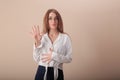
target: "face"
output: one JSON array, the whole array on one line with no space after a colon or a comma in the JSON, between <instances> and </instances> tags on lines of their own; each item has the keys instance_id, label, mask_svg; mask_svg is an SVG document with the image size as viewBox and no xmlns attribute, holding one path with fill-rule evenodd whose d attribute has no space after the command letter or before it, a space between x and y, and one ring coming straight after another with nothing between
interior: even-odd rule
<instances>
[{"instance_id":1,"label":"face","mask_svg":"<svg viewBox=\"0 0 120 80\"><path fill-rule=\"evenodd\" d=\"M48 20L50 29L57 29L58 21L57 17L55 13L51 12L50 14L49 12L49 16Z\"/></svg>"}]
</instances>

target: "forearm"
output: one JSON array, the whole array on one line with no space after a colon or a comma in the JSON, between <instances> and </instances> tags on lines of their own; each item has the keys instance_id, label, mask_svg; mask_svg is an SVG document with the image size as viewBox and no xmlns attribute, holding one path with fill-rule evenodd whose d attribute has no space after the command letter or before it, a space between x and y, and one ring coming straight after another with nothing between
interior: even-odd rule
<instances>
[{"instance_id":1,"label":"forearm","mask_svg":"<svg viewBox=\"0 0 120 80\"><path fill-rule=\"evenodd\" d=\"M60 63L70 63L72 61L71 54L63 55L57 54L59 53L52 52L52 60L56 61Z\"/></svg>"},{"instance_id":2,"label":"forearm","mask_svg":"<svg viewBox=\"0 0 120 80\"><path fill-rule=\"evenodd\" d=\"M42 50L42 43L37 43L36 45L36 42L33 46L33 57L36 62L39 62L40 54Z\"/></svg>"}]
</instances>

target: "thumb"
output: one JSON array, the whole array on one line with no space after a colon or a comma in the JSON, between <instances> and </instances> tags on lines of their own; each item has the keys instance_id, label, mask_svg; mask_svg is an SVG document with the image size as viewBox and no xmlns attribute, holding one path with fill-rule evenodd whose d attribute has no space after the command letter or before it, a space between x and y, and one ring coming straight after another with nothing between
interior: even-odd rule
<instances>
[{"instance_id":1,"label":"thumb","mask_svg":"<svg viewBox=\"0 0 120 80\"><path fill-rule=\"evenodd\" d=\"M43 36L45 34L42 32L40 32L40 35Z\"/></svg>"}]
</instances>

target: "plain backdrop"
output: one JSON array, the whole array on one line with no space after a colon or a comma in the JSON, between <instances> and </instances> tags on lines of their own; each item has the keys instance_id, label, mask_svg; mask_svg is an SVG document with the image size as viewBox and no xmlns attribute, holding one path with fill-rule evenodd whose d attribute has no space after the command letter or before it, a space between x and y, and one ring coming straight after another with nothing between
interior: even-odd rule
<instances>
[{"instance_id":1,"label":"plain backdrop","mask_svg":"<svg viewBox=\"0 0 120 80\"><path fill-rule=\"evenodd\" d=\"M72 42L73 51L72 56L73 59L71 63L67 64L64 64L64 72L65 80L116 80L120 79L120 0L0 0L0 80L34 80L34 78L37 68L37 64L33 59L33 45L34 41L29 33L31 31L31 27L35 25L40 25L41 31L42 29L43 18L46 11L51 8L57 9L61 15L64 23L64 30L71 36Z\"/></svg>"}]
</instances>

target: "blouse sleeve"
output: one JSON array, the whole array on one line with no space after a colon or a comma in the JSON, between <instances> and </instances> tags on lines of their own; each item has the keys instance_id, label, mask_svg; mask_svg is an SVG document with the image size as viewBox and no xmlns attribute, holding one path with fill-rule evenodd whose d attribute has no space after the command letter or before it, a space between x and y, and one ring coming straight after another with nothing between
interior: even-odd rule
<instances>
[{"instance_id":1,"label":"blouse sleeve","mask_svg":"<svg viewBox=\"0 0 120 80\"><path fill-rule=\"evenodd\" d=\"M43 45L43 41L41 39L41 44L39 46L35 47L35 43L33 46L33 59L38 63L40 60L40 54L42 50Z\"/></svg>"},{"instance_id":2,"label":"blouse sleeve","mask_svg":"<svg viewBox=\"0 0 120 80\"><path fill-rule=\"evenodd\" d=\"M54 60L60 63L70 63L72 60L72 46L71 42L70 37L68 37L66 43L66 53L65 54L67 55L62 55L59 53L57 53L53 51L52 54L52 60Z\"/></svg>"}]
</instances>

